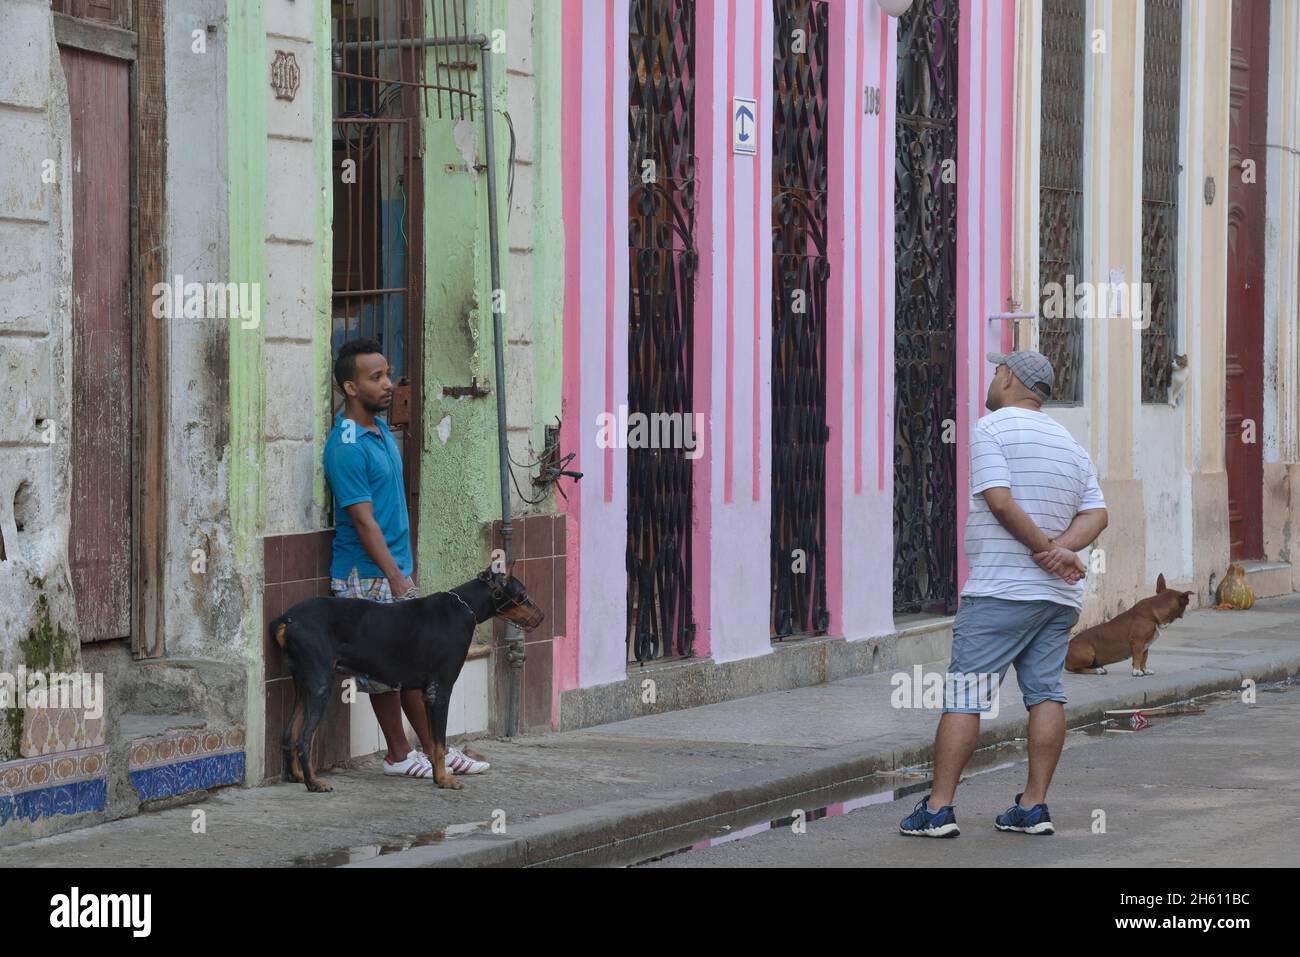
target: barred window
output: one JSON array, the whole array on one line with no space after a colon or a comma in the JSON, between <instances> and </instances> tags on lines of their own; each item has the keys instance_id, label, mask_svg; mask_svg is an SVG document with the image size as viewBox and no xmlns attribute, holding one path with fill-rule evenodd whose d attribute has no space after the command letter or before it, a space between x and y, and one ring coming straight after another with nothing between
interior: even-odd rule
<instances>
[{"instance_id":1,"label":"barred window","mask_svg":"<svg viewBox=\"0 0 1300 957\"><path fill-rule=\"evenodd\" d=\"M1179 127L1181 60L1182 0L1147 0L1145 11L1144 48L1141 247L1144 293L1134 305L1142 308L1141 393L1143 402L1167 402L1176 327L1176 258ZM1144 289L1150 288L1149 306Z\"/></svg>"},{"instance_id":2,"label":"barred window","mask_svg":"<svg viewBox=\"0 0 1300 957\"><path fill-rule=\"evenodd\" d=\"M1085 16L1085 0L1044 0L1042 26L1039 270L1039 350L1051 360L1057 377L1052 403L1071 404L1081 402L1082 318L1075 314L1073 289L1082 278L1082 215Z\"/></svg>"}]
</instances>

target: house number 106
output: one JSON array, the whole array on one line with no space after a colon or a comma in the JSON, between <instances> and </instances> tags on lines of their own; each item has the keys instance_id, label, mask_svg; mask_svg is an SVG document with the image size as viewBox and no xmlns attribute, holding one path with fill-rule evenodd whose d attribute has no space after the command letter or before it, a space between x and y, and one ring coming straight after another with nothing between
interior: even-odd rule
<instances>
[{"instance_id":1,"label":"house number 106","mask_svg":"<svg viewBox=\"0 0 1300 957\"><path fill-rule=\"evenodd\" d=\"M879 87L871 86L867 86L864 90L865 108L864 113L879 115L881 112L881 91Z\"/></svg>"}]
</instances>

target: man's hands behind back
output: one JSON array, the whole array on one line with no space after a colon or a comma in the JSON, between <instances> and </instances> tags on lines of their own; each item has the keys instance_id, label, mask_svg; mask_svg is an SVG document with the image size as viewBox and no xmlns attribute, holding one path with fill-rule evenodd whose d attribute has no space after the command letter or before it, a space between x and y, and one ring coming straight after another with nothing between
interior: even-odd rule
<instances>
[{"instance_id":1,"label":"man's hands behind back","mask_svg":"<svg viewBox=\"0 0 1300 957\"><path fill-rule=\"evenodd\" d=\"M1086 567L1076 553L1062 546L1051 543L1051 547L1044 551L1032 554L1035 563L1049 573L1058 575L1068 583L1074 584L1086 577Z\"/></svg>"}]
</instances>

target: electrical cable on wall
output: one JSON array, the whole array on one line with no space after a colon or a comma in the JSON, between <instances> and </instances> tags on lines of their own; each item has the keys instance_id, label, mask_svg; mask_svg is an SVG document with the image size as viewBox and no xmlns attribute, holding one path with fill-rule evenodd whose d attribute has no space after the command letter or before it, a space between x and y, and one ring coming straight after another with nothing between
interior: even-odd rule
<instances>
[{"instance_id":1,"label":"electrical cable on wall","mask_svg":"<svg viewBox=\"0 0 1300 957\"><path fill-rule=\"evenodd\" d=\"M517 140L511 116L508 111L503 111L503 116L506 120L510 137L510 142L508 158L507 218L507 222L509 222L513 207L513 194L515 178L516 152Z\"/></svg>"}]
</instances>

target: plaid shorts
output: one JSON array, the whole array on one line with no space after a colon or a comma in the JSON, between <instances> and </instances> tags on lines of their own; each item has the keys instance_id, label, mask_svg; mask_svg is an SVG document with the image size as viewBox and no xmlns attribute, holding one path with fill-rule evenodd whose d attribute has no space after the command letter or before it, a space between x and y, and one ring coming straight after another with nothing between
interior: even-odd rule
<instances>
[{"instance_id":1,"label":"plaid shorts","mask_svg":"<svg viewBox=\"0 0 1300 957\"><path fill-rule=\"evenodd\" d=\"M331 578L331 590L335 597L356 598L385 603L390 603L394 601L387 578L359 578L357 568L353 568L346 579ZM399 690L369 677L351 672L344 671L355 679L358 692L369 694L383 694Z\"/></svg>"}]
</instances>

